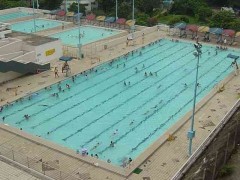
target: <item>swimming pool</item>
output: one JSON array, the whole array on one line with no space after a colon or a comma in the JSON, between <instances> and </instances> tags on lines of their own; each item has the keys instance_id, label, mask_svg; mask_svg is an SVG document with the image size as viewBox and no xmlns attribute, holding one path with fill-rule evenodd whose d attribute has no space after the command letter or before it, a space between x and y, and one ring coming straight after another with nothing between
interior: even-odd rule
<instances>
[{"instance_id":1,"label":"swimming pool","mask_svg":"<svg viewBox=\"0 0 240 180\"><path fill-rule=\"evenodd\" d=\"M117 34L121 33L121 31L105 28L102 28L90 26L81 26L80 30L81 38L81 44L83 45L99 40L113 36ZM78 35L79 33L78 28L74 28L74 29L69 30L59 33L50 36L52 37L62 39L60 40L64 43L62 44L70 45L76 47L79 43L79 39Z\"/></svg>"},{"instance_id":2,"label":"swimming pool","mask_svg":"<svg viewBox=\"0 0 240 180\"><path fill-rule=\"evenodd\" d=\"M164 39L135 52L127 57L121 57L109 63L104 64L77 76L74 82L70 79L33 94L30 99L26 97L4 108L0 114L0 118L5 117L4 123L8 124L34 135L40 136L44 139L54 142L74 150L86 148L90 154L97 154L99 158L105 161L110 160L112 164L120 166L130 157L134 160L147 148L180 119L187 112L192 108L192 101L196 69L196 57L192 54L195 50L192 44L184 42L171 42L170 40ZM204 45L202 49L199 71L199 81L200 85L197 94L198 103L214 86L218 82L226 77L233 69L231 66L231 60L225 57L230 53L240 56L240 52L232 50L215 52L215 48ZM114 143L114 147L109 146L112 140ZM23 116L27 114L31 117L28 119ZM70 89L66 88L66 84L70 85Z\"/></svg>"},{"instance_id":3,"label":"swimming pool","mask_svg":"<svg viewBox=\"0 0 240 180\"><path fill-rule=\"evenodd\" d=\"M32 16L32 14L24 12L18 11L20 12L16 12L4 14L0 14L0 22L5 22L16 19L25 17Z\"/></svg>"},{"instance_id":4,"label":"swimming pool","mask_svg":"<svg viewBox=\"0 0 240 180\"><path fill-rule=\"evenodd\" d=\"M34 28L34 20L27 20L29 21L24 21L12 24L11 26L13 31L18 31L26 33L34 33L35 29ZM62 26L63 22L59 21L50 20L46 19L36 19L36 31L40 31L45 30L56 27L61 26Z\"/></svg>"}]
</instances>

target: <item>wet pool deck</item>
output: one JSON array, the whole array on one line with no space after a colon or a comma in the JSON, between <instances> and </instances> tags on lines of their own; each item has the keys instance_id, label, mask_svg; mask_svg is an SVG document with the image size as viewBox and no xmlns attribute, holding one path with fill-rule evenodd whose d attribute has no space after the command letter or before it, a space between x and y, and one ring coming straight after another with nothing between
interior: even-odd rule
<instances>
[{"instance_id":1,"label":"wet pool deck","mask_svg":"<svg viewBox=\"0 0 240 180\"><path fill-rule=\"evenodd\" d=\"M41 139L37 137L32 137L32 136L20 131L16 131L11 128L4 125L0 125L0 147L6 147L19 152L37 160L59 160L59 169L78 177L79 176L84 175L89 177L94 180L102 180L107 179L118 180L122 180L126 179L131 180L141 180L145 177L150 180L167 180L171 178L188 159L188 142L186 134L190 126L188 122L184 123L190 116L192 112L188 112L182 119L161 138L151 146L136 160L137 162L133 161L132 167L120 171L127 174L136 166L144 170L139 174L130 174L127 178L113 172L105 170L105 166L108 168L106 163L99 163L99 168L78 158L67 154L74 154L74 152L67 149ZM217 89L216 86L213 90L199 105L204 105L197 113L195 119L196 136L193 141L193 152L201 144L237 100L240 89L240 75L234 76L233 74L228 77L228 82L225 86L225 90L220 93L216 93ZM54 78L53 72L48 71L37 75L20 78L5 84L0 87L0 99L4 98L5 102L0 102L0 105L11 101L24 95L29 92L33 92L46 86L57 82L65 78L61 73L59 78ZM93 66L90 59L86 58L82 60L75 60L69 63L73 74L83 71L97 65L99 63L107 61L134 49L142 46L142 40L137 38L135 46L126 47L125 43L120 44L112 48L105 50L100 53L101 62L97 62ZM145 36L145 44L159 38L167 35L159 31ZM173 136L177 136L175 140L170 142L165 141L169 133L176 131ZM14 96L14 92L6 92L7 88L17 87L20 86L18 89L18 96ZM61 69L62 62L54 61L51 66L56 66ZM27 138L25 138L16 134L21 134ZM211 98L211 100L207 102L207 98ZM118 167L112 169L118 171ZM138 163L144 161L139 166ZM15 133L9 132L13 130ZM177 128L181 126L180 130ZM48 148L52 146L54 148ZM61 150L65 152L63 154ZM156 150L159 145L160 147Z\"/></svg>"}]
</instances>

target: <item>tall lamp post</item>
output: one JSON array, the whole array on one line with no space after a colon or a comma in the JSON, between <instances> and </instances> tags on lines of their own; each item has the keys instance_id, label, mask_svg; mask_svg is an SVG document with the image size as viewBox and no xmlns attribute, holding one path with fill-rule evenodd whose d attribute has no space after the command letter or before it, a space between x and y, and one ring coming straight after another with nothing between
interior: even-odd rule
<instances>
[{"instance_id":1,"label":"tall lamp post","mask_svg":"<svg viewBox=\"0 0 240 180\"><path fill-rule=\"evenodd\" d=\"M134 47L134 38L135 24L134 22L135 18L135 14L134 10L135 8L135 4L134 0L132 0L132 18L133 24L131 28L132 29L132 33L133 45Z\"/></svg>"},{"instance_id":2,"label":"tall lamp post","mask_svg":"<svg viewBox=\"0 0 240 180\"><path fill-rule=\"evenodd\" d=\"M36 23L35 10L35 0L32 0L33 11L34 25L34 31L36 34Z\"/></svg>"},{"instance_id":3,"label":"tall lamp post","mask_svg":"<svg viewBox=\"0 0 240 180\"><path fill-rule=\"evenodd\" d=\"M233 62L230 64L234 67L235 71L235 75L239 75L238 74L239 67L237 63L237 59L240 57L232 54L228 54L227 57L233 59Z\"/></svg>"},{"instance_id":4,"label":"tall lamp post","mask_svg":"<svg viewBox=\"0 0 240 180\"><path fill-rule=\"evenodd\" d=\"M81 39L80 24L80 0L78 0L78 37L79 41L78 46L78 58L80 61L81 57Z\"/></svg>"},{"instance_id":5,"label":"tall lamp post","mask_svg":"<svg viewBox=\"0 0 240 180\"><path fill-rule=\"evenodd\" d=\"M195 112L196 100L198 84L198 75L199 63L200 57L202 53L201 49L202 47L202 45L201 44L197 42L194 46L196 50L197 51L193 54L197 57L196 74L195 85L193 101L193 110L191 120L191 124L190 129L187 134L187 136L189 140L189 151L188 153L190 157L192 154L192 143L193 139L195 136L194 124Z\"/></svg>"},{"instance_id":6,"label":"tall lamp post","mask_svg":"<svg viewBox=\"0 0 240 180\"><path fill-rule=\"evenodd\" d=\"M116 21L118 18L118 0L116 0Z\"/></svg>"}]
</instances>

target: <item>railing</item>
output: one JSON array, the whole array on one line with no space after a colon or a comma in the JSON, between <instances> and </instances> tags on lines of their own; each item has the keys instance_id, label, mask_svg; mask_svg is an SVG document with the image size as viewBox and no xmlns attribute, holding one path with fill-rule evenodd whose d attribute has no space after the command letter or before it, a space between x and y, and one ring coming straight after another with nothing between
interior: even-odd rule
<instances>
[{"instance_id":1,"label":"railing","mask_svg":"<svg viewBox=\"0 0 240 180\"><path fill-rule=\"evenodd\" d=\"M240 100L238 100L231 109L224 117L220 122L215 128L213 131L192 155L188 160L180 169L174 176L172 179L173 180L180 180L184 175L191 167L196 161L204 151L214 139L222 129L225 125L231 118L236 111L240 106ZM215 175L214 173L213 177Z\"/></svg>"},{"instance_id":2,"label":"railing","mask_svg":"<svg viewBox=\"0 0 240 180\"><path fill-rule=\"evenodd\" d=\"M38 172L39 173L46 176L56 180L84 180L80 176L78 177L62 171L58 169L59 167L60 162L56 160L54 161L42 161L44 160L40 157L36 158L31 158L23 154L6 147L2 146L0 146L0 155L18 163L28 168Z\"/></svg>"}]
</instances>

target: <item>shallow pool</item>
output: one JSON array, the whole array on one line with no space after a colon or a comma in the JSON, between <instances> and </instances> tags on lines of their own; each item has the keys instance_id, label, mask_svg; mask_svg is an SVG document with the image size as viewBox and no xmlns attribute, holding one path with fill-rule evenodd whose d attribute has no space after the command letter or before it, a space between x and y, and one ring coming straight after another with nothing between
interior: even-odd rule
<instances>
[{"instance_id":1,"label":"shallow pool","mask_svg":"<svg viewBox=\"0 0 240 180\"><path fill-rule=\"evenodd\" d=\"M32 16L32 14L24 12L19 11L19 12L8 13L4 14L0 14L0 22L5 22L16 19L25 17Z\"/></svg>"},{"instance_id":2,"label":"shallow pool","mask_svg":"<svg viewBox=\"0 0 240 180\"><path fill-rule=\"evenodd\" d=\"M81 26L80 31L80 41L82 45L83 45L100 40L106 38L113 36L122 32L120 31L107 28L103 28L90 26ZM69 30L58 33L50 36L52 37L61 39L61 40L63 43L64 44L76 47L79 43L79 35L78 37L79 32L78 28L74 28L74 29Z\"/></svg>"},{"instance_id":3,"label":"shallow pool","mask_svg":"<svg viewBox=\"0 0 240 180\"><path fill-rule=\"evenodd\" d=\"M35 23L36 31L36 32L45 30L60 26L61 26L65 23L61 21L50 20L46 19L36 19ZM34 20L32 19L33 20L24 21L12 24L12 30L17 31L23 32L26 33L34 33L35 31L34 24Z\"/></svg>"},{"instance_id":4,"label":"shallow pool","mask_svg":"<svg viewBox=\"0 0 240 180\"><path fill-rule=\"evenodd\" d=\"M74 151L86 148L90 154L97 154L99 158L105 161L109 160L116 165L123 165L130 156L133 159L137 158L147 148L189 111L192 109L192 104L196 67L196 57L192 54L195 50L193 44L184 42L173 42L165 39L129 54L127 57L121 57L109 63L104 64L75 77L74 81L70 79L42 90L12 104L4 108L0 115L1 119L5 117L4 123L8 124L29 133L43 138L74 150ZM218 51L217 55L214 47L208 46L203 46L200 60L199 75L199 84L197 95L198 102L220 81L226 77L233 69L231 66L231 60L226 57L230 53L240 56L240 53L232 50L226 51ZM70 85L70 89L66 88L66 84ZM29 115L29 118L25 118L24 115ZM112 140L114 146L110 146Z\"/></svg>"}]
</instances>

